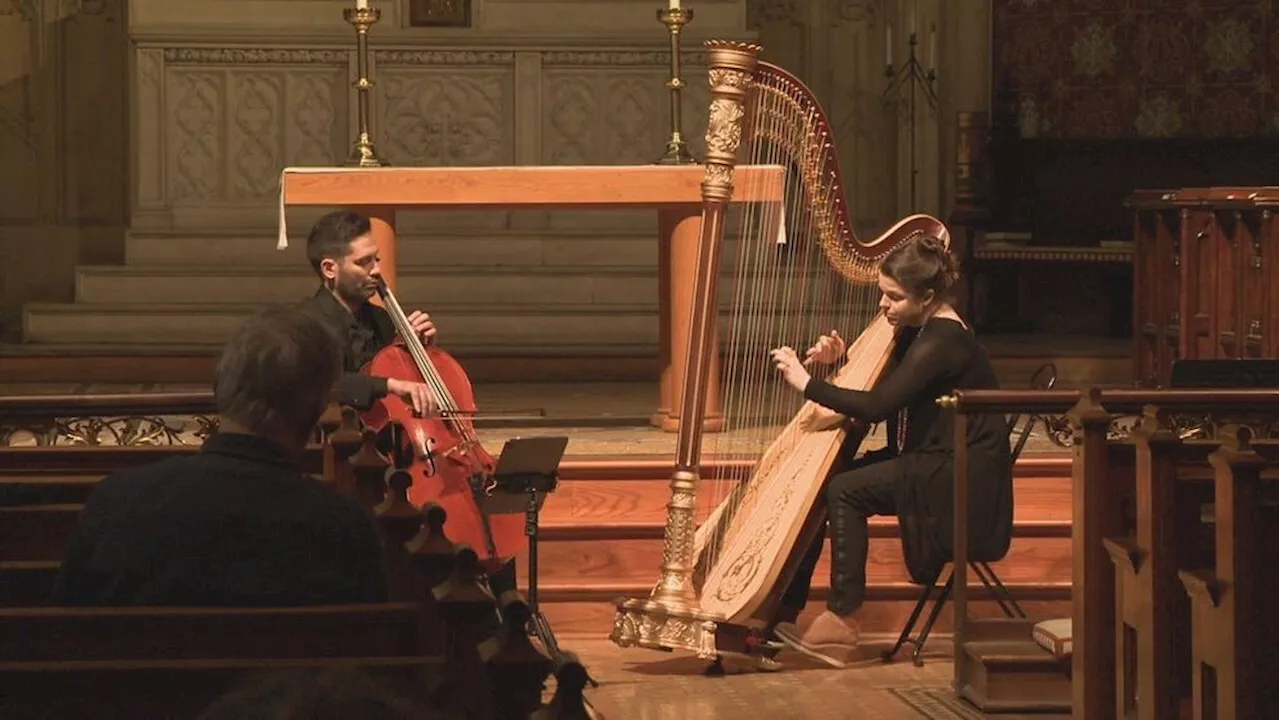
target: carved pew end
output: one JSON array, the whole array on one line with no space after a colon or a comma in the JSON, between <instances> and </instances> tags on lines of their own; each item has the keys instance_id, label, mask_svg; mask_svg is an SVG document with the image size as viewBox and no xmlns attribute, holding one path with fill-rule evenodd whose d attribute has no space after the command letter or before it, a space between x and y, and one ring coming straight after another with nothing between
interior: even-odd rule
<instances>
[{"instance_id":1,"label":"carved pew end","mask_svg":"<svg viewBox=\"0 0 1280 720\"><path fill-rule=\"evenodd\" d=\"M540 707L546 679L552 670L552 661L529 640L529 625L532 615L529 607L517 591L507 591L499 598L504 627L500 633L479 643L477 650L480 658L486 665L490 682L495 691L495 699L499 717L525 718Z\"/></svg>"},{"instance_id":2,"label":"carved pew end","mask_svg":"<svg viewBox=\"0 0 1280 720\"><path fill-rule=\"evenodd\" d=\"M455 554L453 571L450 577L431 591L443 625L445 641L445 656L453 682L450 687L442 689L441 703L463 713L467 717L488 716L491 691L487 670L478 653L479 642L499 627L495 600L480 578L481 569L477 553L468 545L459 543Z\"/></svg>"},{"instance_id":3,"label":"carved pew end","mask_svg":"<svg viewBox=\"0 0 1280 720\"><path fill-rule=\"evenodd\" d=\"M455 604L472 603L481 603L492 609L496 600L480 579L481 569L477 553L468 545L464 543L456 546L453 572L448 579L433 589L433 594L438 602Z\"/></svg>"},{"instance_id":4,"label":"carved pew end","mask_svg":"<svg viewBox=\"0 0 1280 720\"><path fill-rule=\"evenodd\" d=\"M480 566L477 553L468 545L459 543L455 558L453 574L445 581L432 589L432 596L439 609L449 647L446 653L451 661L461 652L471 656L479 640L499 627L495 599L482 581L480 575Z\"/></svg>"},{"instance_id":5,"label":"carved pew end","mask_svg":"<svg viewBox=\"0 0 1280 720\"><path fill-rule=\"evenodd\" d=\"M350 458L350 466L355 479L354 495L358 503L373 513L377 507L383 503L387 496L386 477L387 470L392 464L377 448L378 432L366 426L361 432L361 439L358 449Z\"/></svg>"},{"instance_id":6,"label":"carved pew end","mask_svg":"<svg viewBox=\"0 0 1280 720\"><path fill-rule=\"evenodd\" d=\"M386 535L389 546L402 547L419 533L424 519L418 508L411 503L407 494L413 480L409 472L403 469L389 468L385 474L386 495L382 502L373 508L373 512Z\"/></svg>"},{"instance_id":7,"label":"carved pew end","mask_svg":"<svg viewBox=\"0 0 1280 720\"><path fill-rule=\"evenodd\" d=\"M551 701L529 716L531 720L593 720L600 717L587 702L584 695L585 688L588 682L588 672L575 654L570 652L562 652L559 657L555 674L556 680L556 691Z\"/></svg>"},{"instance_id":8,"label":"carved pew end","mask_svg":"<svg viewBox=\"0 0 1280 720\"><path fill-rule=\"evenodd\" d=\"M447 514L444 508L437 503L429 502L423 507L422 514L424 521L417 534L405 544L406 551L414 558L417 567L428 587L434 588L447 580L453 572L457 550L445 531Z\"/></svg>"}]
</instances>

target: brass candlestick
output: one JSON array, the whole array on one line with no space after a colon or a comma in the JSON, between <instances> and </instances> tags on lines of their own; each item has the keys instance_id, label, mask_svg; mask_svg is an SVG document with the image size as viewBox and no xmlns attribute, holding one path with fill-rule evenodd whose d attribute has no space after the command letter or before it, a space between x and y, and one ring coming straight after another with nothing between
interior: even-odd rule
<instances>
[{"instance_id":1,"label":"brass candlestick","mask_svg":"<svg viewBox=\"0 0 1280 720\"><path fill-rule=\"evenodd\" d=\"M692 10L685 8L673 9L667 8L657 10L657 18L668 28L670 41L671 66L671 76L666 85L671 91L670 111L671 115L671 135L668 141L664 155L658 160L659 164L685 164L697 162L688 149L682 136L682 115L681 92L685 85L681 75L680 54L680 36L683 26L692 20L693 14Z\"/></svg>"},{"instance_id":2,"label":"brass candlestick","mask_svg":"<svg viewBox=\"0 0 1280 720\"><path fill-rule=\"evenodd\" d=\"M355 27L357 35L357 79L353 85L357 89L358 125L358 135L348 160L348 165L363 167L379 167L387 164L377 156L369 128L369 93L374 83L370 77L369 64L368 32L371 26L380 19L381 11L376 8L345 8L343 12L344 19Z\"/></svg>"}]
</instances>

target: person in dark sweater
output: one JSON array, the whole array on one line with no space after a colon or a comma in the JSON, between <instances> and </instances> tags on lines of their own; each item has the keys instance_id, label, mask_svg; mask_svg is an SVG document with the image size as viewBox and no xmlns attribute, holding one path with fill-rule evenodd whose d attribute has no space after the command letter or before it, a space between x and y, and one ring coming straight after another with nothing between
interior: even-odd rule
<instances>
[{"instance_id":1,"label":"person in dark sweater","mask_svg":"<svg viewBox=\"0 0 1280 720\"><path fill-rule=\"evenodd\" d=\"M388 579L374 520L360 505L302 471L299 460L341 374L341 355L336 336L316 318L293 307L263 311L239 327L225 345L216 370L214 393L221 424L195 455L119 471L103 479L86 502L56 581L53 603L74 606L281 606L377 602L388 600Z\"/></svg>"},{"instance_id":2,"label":"person in dark sweater","mask_svg":"<svg viewBox=\"0 0 1280 720\"><path fill-rule=\"evenodd\" d=\"M307 258L321 282L314 294L301 302L301 307L323 319L339 337L343 352L343 373L339 383L339 403L365 411L388 393L400 396L420 413L430 412L433 407L432 393L426 384L403 379L372 376L361 371L377 352L395 341L396 331L387 310L369 302L381 278L378 247L373 237L370 218L351 211L334 211L323 216L314 224L308 236ZM438 330L428 313L413 310L406 319L425 345L433 343Z\"/></svg>"},{"instance_id":3,"label":"person in dark sweater","mask_svg":"<svg viewBox=\"0 0 1280 720\"><path fill-rule=\"evenodd\" d=\"M885 449L868 453L831 476L825 492L832 555L831 588L826 609L802 634L793 622L808 598L810 582L822 549L822 536L809 548L782 601L783 610L773 634L795 649L839 667L848 651L856 646L859 634L858 611L865 598L869 515L897 515L905 561L914 583L932 584L950 558L953 541L954 411L938 407L936 399L959 388L982 389L999 387L996 375L986 352L947 299L959 276L955 261L938 238L923 236L906 243L884 258L880 269L881 311L898 331L890 368L871 391L848 390L810 376L807 365L836 363L845 355L845 344L836 332L819 339L802 360L792 348L778 348L770 353L783 379L811 401L842 416L871 423L886 421L889 441ZM1013 521L1012 472L1008 425L1002 414L973 415L966 430L970 489L968 529L971 554L1001 557L1009 548Z\"/></svg>"}]
</instances>

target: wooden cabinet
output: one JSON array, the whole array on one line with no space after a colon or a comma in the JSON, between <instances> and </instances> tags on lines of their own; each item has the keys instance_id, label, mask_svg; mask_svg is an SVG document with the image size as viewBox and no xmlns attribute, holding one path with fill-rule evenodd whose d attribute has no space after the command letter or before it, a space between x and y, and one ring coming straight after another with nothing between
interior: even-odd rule
<instances>
[{"instance_id":1,"label":"wooden cabinet","mask_svg":"<svg viewBox=\"0 0 1280 720\"><path fill-rule=\"evenodd\" d=\"M1222 187L1137 191L1125 202L1134 212L1134 377L1139 384L1167 386L1174 359L1239 358L1277 358L1278 306L1277 207L1280 196L1276 187Z\"/></svg>"}]
</instances>

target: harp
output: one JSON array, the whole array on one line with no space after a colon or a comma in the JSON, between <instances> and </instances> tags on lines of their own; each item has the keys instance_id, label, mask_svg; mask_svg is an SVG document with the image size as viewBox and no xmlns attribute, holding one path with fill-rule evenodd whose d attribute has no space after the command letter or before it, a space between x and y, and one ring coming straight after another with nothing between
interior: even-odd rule
<instances>
[{"instance_id":1,"label":"harp","mask_svg":"<svg viewBox=\"0 0 1280 720\"><path fill-rule=\"evenodd\" d=\"M781 380L768 356L770 348L789 344L802 354L818 335L836 329L851 340L843 363L825 379L842 387L867 390L877 382L890 360L896 334L879 312L878 267L885 255L921 233L950 240L943 223L925 214L906 217L872 241L859 241L851 227L829 123L810 91L790 73L757 59L760 46L735 42L707 42L710 94L701 229L683 401L659 579L648 598L618 599L611 640L619 646L691 651L703 658L762 651L762 633L773 622L782 595L804 553L820 531L826 514L819 500L828 475L845 443L861 443L868 431L810 403ZM781 167L785 181L783 202L730 202L735 193L735 171L750 166ZM708 394L708 373L717 336L723 339L721 406L725 429L704 443L702 419ZM744 171L737 192L746 197L753 179Z\"/></svg>"}]
</instances>

